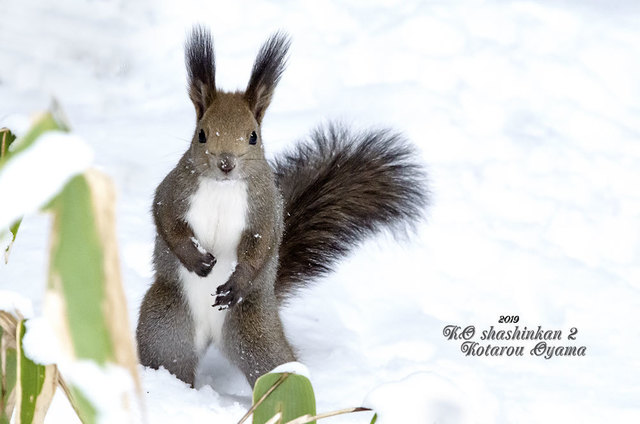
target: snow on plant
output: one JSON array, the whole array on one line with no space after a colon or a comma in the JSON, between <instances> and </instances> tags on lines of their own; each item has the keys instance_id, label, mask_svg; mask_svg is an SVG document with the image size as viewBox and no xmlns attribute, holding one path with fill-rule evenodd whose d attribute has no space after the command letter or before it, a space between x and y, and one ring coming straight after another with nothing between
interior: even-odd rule
<instances>
[{"instance_id":1,"label":"snow on plant","mask_svg":"<svg viewBox=\"0 0 640 424\"><path fill-rule=\"evenodd\" d=\"M104 422L118 420L140 421L141 416L140 389L134 345L129 330L126 305L121 283L115 232L115 191L108 177L87 169L93 158L92 150L78 137L67 133L68 127L51 112L39 117L24 136L16 139L10 131L3 131L0 164L0 196L4 201L0 210L0 229L10 225L14 240L21 217L42 208L53 214L50 248L49 280L45 297L44 315L54 330L59 347L44 355L44 365L33 362L43 358L38 347L50 340L50 335L37 340L42 333L42 321L34 320L35 333L27 337L31 359L24 348L25 321L14 303L6 305L11 312L0 312L1 335L2 395L0 399L0 423L10 422L12 415L21 423L42 422L57 386L62 387L82 422Z\"/></svg>"}]
</instances>

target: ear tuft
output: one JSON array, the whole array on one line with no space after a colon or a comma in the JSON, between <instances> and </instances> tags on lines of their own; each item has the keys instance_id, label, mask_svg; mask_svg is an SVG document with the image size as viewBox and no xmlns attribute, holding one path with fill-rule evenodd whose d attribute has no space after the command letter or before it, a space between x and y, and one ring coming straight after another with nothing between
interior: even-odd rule
<instances>
[{"instance_id":1,"label":"ear tuft","mask_svg":"<svg viewBox=\"0 0 640 424\"><path fill-rule=\"evenodd\" d=\"M214 99L216 90L215 85L215 62L213 45L213 41L209 30L205 26L199 25L195 25L192 29L191 33L185 44L185 60L188 76L188 90L189 96L195 106L197 119L201 119L204 113Z\"/></svg>"},{"instance_id":2,"label":"ear tuft","mask_svg":"<svg viewBox=\"0 0 640 424\"><path fill-rule=\"evenodd\" d=\"M264 114L271 101L274 90L285 68L287 52L290 46L290 39L286 33L280 32L275 32L263 45L260 50L253 66L252 73L247 88L244 95L258 123L261 123Z\"/></svg>"}]
</instances>

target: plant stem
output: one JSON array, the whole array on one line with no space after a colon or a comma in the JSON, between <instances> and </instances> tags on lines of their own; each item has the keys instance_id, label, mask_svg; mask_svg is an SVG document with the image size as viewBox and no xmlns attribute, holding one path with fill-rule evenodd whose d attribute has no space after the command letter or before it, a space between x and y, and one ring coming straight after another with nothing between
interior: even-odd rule
<instances>
[{"instance_id":1,"label":"plant stem","mask_svg":"<svg viewBox=\"0 0 640 424\"><path fill-rule=\"evenodd\" d=\"M4 129L0 130L2 133L2 141L0 151L0 160L3 156L4 157L5 152L5 148L7 131L3 128Z\"/></svg>"},{"instance_id":2,"label":"plant stem","mask_svg":"<svg viewBox=\"0 0 640 424\"><path fill-rule=\"evenodd\" d=\"M78 408L77 407L72 394L68 386L60 374L58 372L58 386L62 389L66 396L70 404L78 417L82 416Z\"/></svg>"},{"instance_id":3,"label":"plant stem","mask_svg":"<svg viewBox=\"0 0 640 424\"><path fill-rule=\"evenodd\" d=\"M305 424L317 420L334 416L350 413L365 411L371 411L371 408L359 407L352 408L348 408L334 411L315 415L316 416L304 415L286 423L287 424Z\"/></svg>"}]
</instances>

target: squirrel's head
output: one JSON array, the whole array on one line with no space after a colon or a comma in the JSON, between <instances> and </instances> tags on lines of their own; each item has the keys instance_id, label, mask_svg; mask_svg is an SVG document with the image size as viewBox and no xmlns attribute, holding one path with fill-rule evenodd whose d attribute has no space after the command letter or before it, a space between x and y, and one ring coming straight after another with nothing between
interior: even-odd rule
<instances>
[{"instance_id":1,"label":"squirrel's head","mask_svg":"<svg viewBox=\"0 0 640 424\"><path fill-rule=\"evenodd\" d=\"M195 26L185 45L185 58L188 75L188 88L189 96L195 106L197 122L191 145L191 156L196 170L209 177L222 180L247 178L253 161L265 161L263 146L261 136L261 123L276 86L285 67L286 55L290 42L285 34L275 33L262 46L255 61L247 88L244 92L229 93L217 90L215 84L215 62L212 38L208 30L201 26Z\"/></svg>"}]
</instances>

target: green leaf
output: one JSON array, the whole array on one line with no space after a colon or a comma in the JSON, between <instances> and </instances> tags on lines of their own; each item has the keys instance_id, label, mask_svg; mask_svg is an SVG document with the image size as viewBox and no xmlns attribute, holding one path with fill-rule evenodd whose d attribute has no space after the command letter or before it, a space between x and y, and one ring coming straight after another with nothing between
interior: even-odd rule
<instances>
[{"instance_id":1,"label":"green leaf","mask_svg":"<svg viewBox=\"0 0 640 424\"><path fill-rule=\"evenodd\" d=\"M32 423L35 413L35 407L38 396L42 389L45 378L45 366L38 365L25 356L22 346L22 340L25 332L24 321L21 321L18 325L18 333L20 357L20 378L21 392L19 414L21 423Z\"/></svg>"},{"instance_id":2,"label":"green leaf","mask_svg":"<svg viewBox=\"0 0 640 424\"><path fill-rule=\"evenodd\" d=\"M29 148L39 136L48 131L55 130L68 131L68 127L59 119L56 118L52 112L46 112L39 117L24 136L21 137L16 140L12 140L16 145L13 151L6 150L2 158L0 158L0 170L4 165L4 164L14 156Z\"/></svg>"},{"instance_id":3,"label":"green leaf","mask_svg":"<svg viewBox=\"0 0 640 424\"><path fill-rule=\"evenodd\" d=\"M40 365L35 363L25 355L23 348L23 338L25 331L24 321L19 321L17 329L16 336L18 349L17 350L17 367L18 371L17 386L17 409L16 424L42 423L47 410L54 395L57 382L57 370L55 365Z\"/></svg>"},{"instance_id":4,"label":"green leaf","mask_svg":"<svg viewBox=\"0 0 640 424\"><path fill-rule=\"evenodd\" d=\"M12 242L15 241L16 236L22 220L22 218L20 218L10 226L10 231L12 234Z\"/></svg>"},{"instance_id":5,"label":"green leaf","mask_svg":"<svg viewBox=\"0 0 640 424\"><path fill-rule=\"evenodd\" d=\"M91 359L101 364L114 359L112 340L108 330L107 317L102 307L105 302L105 291L104 252L96 225L89 184L83 175L78 175L70 180L59 195L51 202L50 207L54 214L49 280L50 289L61 291L65 304L73 350L78 358Z\"/></svg>"},{"instance_id":6,"label":"green leaf","mask_svg":"<svg viewBox=\"0 0 640 424\"><path fill-rule=\"evenodd\" d=\"M12 237L9 243L5 249L4 257L5 259L5 264L8 263L8 258L12 247L17 235L18 230L22 221L22 218L20 218L10 226L10 231L12 235Z\"/></svg>"},{"instance_id":7,"label":"green leaf","mask_svg":"<svg viewBox=\"0 0 640 424\"><path fill-rule=\"evenodd\" d=\"M8 423L12 413L15 400L14 391L16 384L17 366L16 349L9 347L8 340L11 336L0 326L0 357L2 360L0 364L0 424L4 423Z\"/></svg>"},{"instance_id":8,"label":"green leaf","mask_svg":"<svg viewBox=\"0 0 640 424\"><path fill-rule=\"evenodd\" d=\"M9 147L16 138L16 136L7 128L2 128L0 131L0 160L8 151Z\"/></svg>"},{"instance_id":9,"label":"green leaf","mask_svg":"<svg viewBox=\"0 0 640 424\"><path fill-rule=\"evenodd\" d=\"M376 412L373 416L371 421L370 424L375 424L377 420L378 416L377 418L377 414Z\"/></svg>"},{"instance_id":10,"label":"green leaf","mask_svg":"<svg viewBox=\"0 0 640 424\"><path fill-rule=\"evenodd\" d=\"M6 354L5 375L5 385L6 392L2 395L10 396L14 390L16 385L17 371L17 354L16 349L8 348L5 353Z\"/></svg>"},{"instance_id":11,"label":"green leaf","mask_svg":"<svg viewBox=\"0 0 640 424\"><path fill-rule=\"evenodd\" d=\"M312 416L316 414L315 398L312 386L310 382L306 377L295 374L290 374L281 383L255 410L253 414L253 424L263 424L273 417L276 413L281 412L282 414L281 422L285 423L301 416L308 414ZM253 395L254 404L284 375L280 373L269 373L259 378L255 385Z\"/></svg>"},{"instance_id":12,"label":"green leaf","mask_svg":"<svg viewBox=\"0 0 640 424\"><path fill-rule=\"evenodd\" d=\"M0 129L0 173L6 163L14 157L29 148L39 136L48 131L57 130L68 131L68 127L61 118L56 116L61 114L56 104L54 103L52 112L47 112L38 117L27 133L23 137L16 139L16 136L7 128ZM7 263L10 250L15 240L22 217L12 224L10 230L12 234L12 238L8 246L5 247L5 263ZM6 233L6 227L0 229L0 237ZM12 152L9 149L9 145L16 143Z\"/></svg>"},{"instance_id":13,"label":"green leaf","mask_svg":"<svg viewBox=\"0 0 640 424\"><path fill-rule=\"evenodd\" d=\"M59 323L59 338L69 344L72 360L87 359L101 366L111 362L128 369L139 395L140 389L134 343L130 331L127 315L127 306L120 278L115 225L115 190L110 180L96 171L89 171L72 178L58 195L49 203L48 208L53 214L53 221L50 248L50 265L47 292L51 306L46 312L48 320ZM96 421L99 417L96 408L92 405L86 387L84 392L71 386L67 392L72 405L84 422ZM123 392L123 407L133 412L136 403Z\"/></svg>"},{"instance_id":14,"label":"green leaf","mask_svg":"<svg viewBox=\"0 0 640 424\"><path fill-rule=\"evenodd\" d=\"M71 398L69 399L83 424L92 424L96 423L97 419L97 412L95 408L91 403L84 395L81 390L74 386L70 386Z\"/></svg>"}]
</instances>

